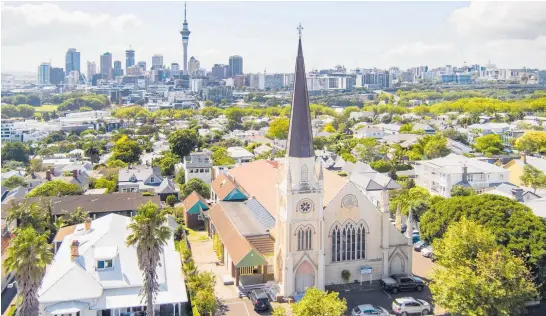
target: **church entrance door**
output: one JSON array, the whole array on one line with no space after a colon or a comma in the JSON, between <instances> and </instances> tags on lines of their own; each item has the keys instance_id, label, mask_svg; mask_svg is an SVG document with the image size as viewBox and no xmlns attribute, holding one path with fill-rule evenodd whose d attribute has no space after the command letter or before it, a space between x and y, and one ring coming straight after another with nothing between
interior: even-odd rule
<instances>
[{"instance_id":1,"label":"church entrance door","mask_svg":"<svg viewBox=\"0 0 546 316\"><path fill-rule=\"evenodd\" d=\"M303 261L299 266L296 272L295 281L295 285L296 292L305 292L306 289L315 286L315 275L313 267L308 261Z\"/></svg>"},{"instance_id":2,"label":"church entrance door","mask_svg":"<svg viewBox=\"0 0 546 316\"><path fill-rule=\"evenodd\" d=\"M405 269L403 260L399 254L395 254L392 258L390 264L390 275L397 274L403 274Z\"/></svg>"}]
</instances>

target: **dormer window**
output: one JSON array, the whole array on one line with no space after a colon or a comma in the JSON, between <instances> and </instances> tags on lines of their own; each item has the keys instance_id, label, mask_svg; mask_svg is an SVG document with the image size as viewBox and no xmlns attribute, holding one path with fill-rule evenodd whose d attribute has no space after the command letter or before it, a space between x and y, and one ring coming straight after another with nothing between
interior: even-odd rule
<instances>
[{"instance_id":1,"label":"dormer window","mask_svg":"<svg viewBox=\"0 0 546 316\"><path fill-rule=\"evenodd\" d=\"M132 182L136 182L137 180L135 176L133 174L130 178L131 183Z\"/></svg>"},{"instance_id":2,"label":"dormer window","mask_svg":"<svg viewBox=\"0 0 546 316\"><path fill-rule=\"evenodd\" d=\"M153 175L152 177L151 175L150 180L151 183L155 182L155 179Z\"/></svg>"},{"instance_id":3,"label":"dormer window","mask_svg":"<svg viewBox=\"0 0 546 316\"><path fill-rule=\"evenodd\" d=\"M97 263L97 268L98 270L102 270L109 269L113 267L113 260L111 259L108 259L104 260L98 260Z\"/></svg>"}]
</instances>

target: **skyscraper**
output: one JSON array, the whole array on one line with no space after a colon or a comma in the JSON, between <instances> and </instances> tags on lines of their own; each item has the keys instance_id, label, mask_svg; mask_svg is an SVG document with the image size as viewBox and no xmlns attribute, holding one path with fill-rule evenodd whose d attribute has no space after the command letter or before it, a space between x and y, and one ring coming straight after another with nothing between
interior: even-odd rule
<instances>
[{"instance_id":1,"label":"skyscraper","mask_svg":"<svg viewBox=\"0 0 546 316\"><path fill-rule=\"evenodd\" d=\"M182 35L183 47L183 68L184 74L188 74L188 68L187 51L190 32L189 30L187 21L186 16L186 4L185 2L184 15L184 19L182 32L181 30L180 33Z\"/></svg>"},{"instance_id":2,"label":"skyscraper","mask_svg":"<svg viewBox=\"0 0 546 316\"><path fill-rule=\"evenodd\" d=\"M67 74L74 70L80 72L80 52L77 52L75 48L69 48L66 54L65 65L65 69Z\"/></svg>"},{"instance_id":3,"label":"skyscraper","mask_svg":"<svg viewBox=\"0 0 546 316\"><path fill-rule=\"evenodd\" d=\"M163 67L163 56L159 54L157 54L152 56L152 68L159 68Z\"/></svg>"},{"instance_id":4,"label":"skyscraper","mask_svg":"<svg viewBox=\"0 0 546 316\"><path fill-rule=\"evenodd\" d=\"M39 66L38 73L38 83L41 84L45 85L46 84L50 84L50 73L51 67L49 63L43 63Z\"/></svg>"},{"instance_id":5,"label":"skyscraper","mask_svg":"<svg viewBox=\"0 0 546 316\"><path fill-rule=\"evenodd\" d=\"M123 72L122 65L121 61L114 61L114 65L113 74L114 77L121 76L123 76Z\"/></svg>"},{"instance_id":6,"label":"skyscraper","mask_svg":"<svg viewBox=\"0 0 546 316\"><path fill-rule=\"evenodd\" d=\"M100 73L104 75L108 79L112 78L112 54L108 52L107 52L100 56Z\"/></svg>"},{"instance_id":7,"label":"skyscraper","mask_svg":"<svg viewBox=\"0 0 546 316\"><path fill-rule=\"evenodd\" d=\"M179 75L180 71L180 67L178 63L172 63L171 66L171 71L172 75Z\"/></svg>"},{"instance_id":8,"label":"skyscraper","mask_svg":"<svg viewBox=\"0 0 546 316\"><path fill-rule=\"evenodd\" d=\"M218 79L223 79L227 77L228 69L230 68L226 65L220 64L214 64L214 66L212 68L212 76Z\"/></svg>"},{"instance_id":9,"label":"skyscraper","mask_svg":"<svg viewBox=\"0 0 546 316\"><path fill-rule=\"evenodd\" d=\"M238 75L243 74L243 58L240 56L237 55L229 57L229 69L228 76L231 77Z\"/></svg>"},{"instance_id":10,"label":"skyscraper","mask_svg":"<svg viewBox=\"0 0 546 316\"><path fill-rule=\"evenodd\" d=\"M51 68L50 71L50 83L53 84L61 84L64 80L64 73L63 68Z\"/></svg>"},{"instance_id":11,"label":"skyscraper","mask_svg":"<svg viewBox=\"0 0 546 316\"><path fill-rule=\"evenodd\" d=\"M125 67L126 69L134 65L135 65L135 52L131 47L127 50L126 51L126 63Z\"/></svg>"},{"instance_id":12,"label":"skyscraper","mask_svg":"<svg viewBox=\"0 0 546 316\"><path fill-rule=\"evenodd\" d=\"M196 58L192 56L189 61L188 68L188 69L189 74L194 74L195 71L200 68L200 63Z\"/></svg>"},{"instance_id":13,"label":"skyscraper","mask_svg":"<svg viewBox=\"0 0 546 316\"><path fill-rule=\"evenodd\" d=\"M137 65L139 65L137 66L143 70L141 71L146 71L146 62L144 61L139 61Z\"/></svg>"},{"instance_id":14,"label":"skyscraper","mask_svg":"<svg viewBox=\"0 0 546 316\"><path fill-rule=\"evenodd\" d=\"M89 83L91 81L93 76L97 73L97 70L96 63L94 62L87 61L87 79Z\"/></svg>"}]
</instances>

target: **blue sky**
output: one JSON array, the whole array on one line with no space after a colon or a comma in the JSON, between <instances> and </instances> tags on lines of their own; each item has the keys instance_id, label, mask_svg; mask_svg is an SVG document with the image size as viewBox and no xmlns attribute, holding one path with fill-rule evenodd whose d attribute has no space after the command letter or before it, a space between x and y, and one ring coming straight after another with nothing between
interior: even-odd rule
<instances>
[{"instance_id":1,"label":"blue sky","mask_svg":"<svg viewBox=\"0 0 546 316\"><path fill-rule=\"evenodd\" d=\"M297 41L296 27L300 21L303 26L304 52L307 70L329 68L341 63L348 69L398 66L405 68L423 65L434 67L450 64L460 65L464 62L486 64L488 60L500 67L546 67L546 3L504 2L498 3L443 2L188 2L188 19L190 31L189 55L199 59L203 68L211 68L214 63L227 63L230 55L243 55L245 72L293 72ZM87 60L99 63L99 55L109 50L115 59L125 63L124 50L131 45L136 52L136 59L151 62L151 55L161 53L166 64L182 61L182 46L179 32L183 21L184 2L57 2L53 3L4 3L2 7L2 71L28 71L35 72L39 63L50 60L53 66L64 67L64 56L68 48L73 47L80 51L83 71Z\"/></svg>"}]
</instances>

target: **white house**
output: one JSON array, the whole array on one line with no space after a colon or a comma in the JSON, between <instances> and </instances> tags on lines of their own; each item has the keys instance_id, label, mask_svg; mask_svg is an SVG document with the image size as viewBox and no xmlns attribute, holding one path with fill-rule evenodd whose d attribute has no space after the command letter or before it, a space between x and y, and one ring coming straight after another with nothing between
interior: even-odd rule
<instances>
[{"instance_id":1,"label":"white house","mask_svg":"<svg viewBox=\"0 0 546 316\"><path fill-rule=\"evenodd\" d=\"M190 154L190 156L184 156L182 167L183 166L185 174L185 181L187 182L192 179L196 178L200 179L206 183L210 184L212 180L211 172L212 166L212 161L209 155L203 152L195 152Z\"/></svg>"},{"instance_id":2,"label":"white house","mask_svg":"<svg viewBox=\"0 0 546 316\"><path fill-rule=\"evenodd\" d=\"M250 162L254 157L254 155L244 148L242 147L237 146L235 147L231 147L227 148L228 155L235 160L236 163L243 163Z\"/></svg>"},{"instance_id":3,"label":"white house","mask_svg":"<svg viewBox=\"0 0 546 316\"><path fill-rule=\"evenodd\" d=\"M416 182L419 185L427 189L433 194L437 194L446 197L450 197L453 186L458 185L470 187L481 193L495 184L505 183L509 182L508 171L504 168L475 159L454 154L450 154L445 157L423 161L417 161L415 166Z\"/></svg>"},{"instance_id":4,"label":"white house","mask_svg":"<svg viewBox=\"0 0 546 316\"><path fill-rule=\"evenodd\" d=\"M354 131L353 137L356 138L372 138L379 139L384 137L385 133L380 129L376 127L364 126Z\"/></svg>"},{"instance_id":5,"label":"white house","mask_svg":"<svg viewBox=\"0 0 546 316\"><path fill-rule=\"evenodd\" d=\"M52 262L47 268L38 296L40 315L66 315L97 316L110 315L114 316L133 315L129 312L145 311L146 302L142 300L139 293L143 284L142 273L137 264L138 259L135 245L127 248L125 240L131 232L128 227L132 218L115 214L111 214L95 220L77 225L73 233L65 237ZM172 236L162 250L160 265L157 269L159 291L154 305L155 315L181 315L188 302L184 280L181 271L180 255L175 249Z\"/></svg>"}]
</instances>

